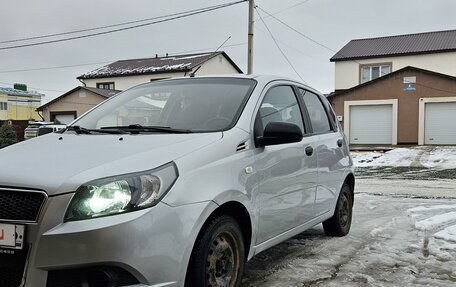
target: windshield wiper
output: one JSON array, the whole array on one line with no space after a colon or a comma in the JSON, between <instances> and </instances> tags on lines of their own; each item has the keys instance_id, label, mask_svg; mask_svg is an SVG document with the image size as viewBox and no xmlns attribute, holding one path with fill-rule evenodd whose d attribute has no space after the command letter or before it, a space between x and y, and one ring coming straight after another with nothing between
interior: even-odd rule
<instances>
[{"instance_id":1,"label":"windshield wiper","mask_svg":"<svg viewBox=\"0 0 456 287\"><path fill-rule=\"evenodd\" d=\"M133 134L138 134L144 132L156 132L171 133L175 133L179 134L184 133L192 133L192 131L191 130L181 129L177 129L169 127L163 126L144 126L137 124L131 124L133 125L123 126L113 126L101 127L100 129L104 131L115 129L116 129L132 133Z\"/></svg>"},{"instance_id":2,"label":"windshield wiper","mask_svg":"<svg viewBox=\"0 0 456 287\"><path fill-rule=\"evenodd\" d=\"M66 131L73 131L77 133L78 134L89 134L96 133L115 134L124 134L125 132L121 130L117 129L118 130L114 130L94 129L89 129L78 126L68 126L67 128L62 131L62 133Z\"/></svg>"}]
</instances>

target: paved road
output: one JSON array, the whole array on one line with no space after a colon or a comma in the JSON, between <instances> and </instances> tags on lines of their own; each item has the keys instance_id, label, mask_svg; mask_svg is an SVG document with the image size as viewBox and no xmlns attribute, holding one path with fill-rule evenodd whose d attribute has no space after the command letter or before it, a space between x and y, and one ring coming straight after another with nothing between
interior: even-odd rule
<instances>
[{"instance_id":1,"label":"paved road","mask_svg":"<svg viewBox=\"0 0 456 287\"><path fill-rule=\"evenodd\" d=\"M456 197L452 195L452 188L456 196L456 181L447 180L439 181L390 180L359 179L356 197L352 230L348 236L341 238L326 237L320 225L283 243L257 255L247 265L242 287L304 286L456 286L456 242L439 237L440 232L453 229L456 222L456 199L422 197ZM380 192L387 195L374 195ZM413 194L408 197L403 194Z\"/></svg>"}]
</instances>

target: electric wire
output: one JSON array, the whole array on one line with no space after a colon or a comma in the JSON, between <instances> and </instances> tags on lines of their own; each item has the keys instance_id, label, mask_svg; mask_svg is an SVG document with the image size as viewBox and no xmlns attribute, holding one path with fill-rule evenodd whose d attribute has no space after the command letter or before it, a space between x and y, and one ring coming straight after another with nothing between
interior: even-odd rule
<instances>
[{"instance_id":1,"label":"electric wire","mask_svg":"<svg viewBox=\"0 0 456 287\"><path fill-rule=\"evenodd\" d=\"M161 23L183 18L204 13L235 5L246 2L248 0L242 0L240 1L232 2L221 5L211 8L203 9L199 11L189 13L172 17L147 23L121 28L106 31L71 37L45 41L26 44L14 45L15 46L0 47L0 50L7 50L27 47L36 46L67 41L103 35L129 30Z\"/></svg>"},{"instance_id":2,"label":"electric wire","mask_svg":"<svg viewBox=\"0 0 456 287\"><path fill-rule=\"evenodd\" d=\"M265 27L268 31L275 44L285 59L294 71L302 81L306 84L307 84L305 81L298 72L293 65L281 48L271 31L263 19L261 15L257 9L255 9L260 19Z\"/></svg>"},{"instance_id":3,"label":"electric wire","mask_svg":"<svg viewBox=\"0 0 456 287\"><path fill-rule=\"evenodd\" d=\"M117 61L118 60L105 60L107 61L88 63L74 64L58 66L44 67L24 69L8 70L6 70L0 71L0 74L10 73L23 72L28 72L46 70L60 69L77 67L88 66L107 64ZM228 45L224 45L217 47L211 47L192 50L183 51L179 52L175 52L169 53L169 56L182 54L189 53L207 51L211 51L217 48L219 49L223 48L227 48L240 46L247 45L247 42L242 42L240 43L232 44Z\"/></svg>"},{"instance_id":4,"label":"electric wire","mask_svg":"<svg viewBox=\"0 0 456 287\"><path fill-rule=\"evenodd\" d=\"M116 27L144 22L171 17L172 17L189 13L201 11L207 9L221 7L227 4L220 4L218 5L210 6L202 8L195 9L182 12L174 13L166 15L159 16L143 19L114 24L96 27L76 30L65 32L56 33L36 36L29 37L4 41L0 41L0 44L17 42L33 40L41 39L46 38L73 34L78 33L87 32ZM309 1L311 0L306 0Z\"/></svg>"},{"instance_id":5,"label":"electric wire","mask_svg":"<svg viewBox=\"0 0 456 287\"><path fill-rule=\"evenodd\" d=\"M326 49L342 56L344 56L344 55L337 51L331 48L326 45L321 43L314 39L308 36L296 29L281 20L270 13L261 8L261 7L257 6L258 10L259 9L267 15L271 17L280 23L297 33L303 37L320 46ZM413 84L431 89L438 91L449 93L454 95L454 91L450 91L437 88L419 83L413 83ZM364 65L358 61L354 59L353 59L349 61L352 61L361 65Z\"/></svg>"}]
</instances>

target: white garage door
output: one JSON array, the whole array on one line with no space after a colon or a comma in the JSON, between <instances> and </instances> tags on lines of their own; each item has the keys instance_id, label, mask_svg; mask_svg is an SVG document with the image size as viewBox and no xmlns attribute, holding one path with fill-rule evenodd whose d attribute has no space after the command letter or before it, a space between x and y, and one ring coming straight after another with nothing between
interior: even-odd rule
<instances>
[{"instance_id":1,"label":"white garage door","mask_svg":"<svg viewBox=\"0 0 456 287\"><path fill-rule=\"evenodd\" d=\"M392 105L386 104L388 105L370 105L350 106L350 128L349 132L350 138L350 144L392 144L392 119L393 121Z\"/></svg>"},{"instance_id":2,"label":"white garage door","mask_svg":"<svg viewBox=\"0 0 456 287\"><path fill-rule=\"evenodd\" d=\"M456 102L450 102L446 103L425 103L425 120L424 143L427 144L456 144Z\"/></svg>"},{"instance_id":3,"label":"white garage door","mask_svg":"<svg viewBox=\"0 0 456 287\"><path fill-rule=\"evenodd\" d=\"M56 115L55 117L55 121L57 121L61 123L62 124L66 124L66 125L72 122L75 118L75 116L73 115Z\"/></svg>"}]
</instances>

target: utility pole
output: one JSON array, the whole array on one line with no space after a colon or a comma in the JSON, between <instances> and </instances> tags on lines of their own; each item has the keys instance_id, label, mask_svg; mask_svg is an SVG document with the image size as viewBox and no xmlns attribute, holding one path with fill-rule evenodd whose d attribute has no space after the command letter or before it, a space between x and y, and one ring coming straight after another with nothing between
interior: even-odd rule
<instances>
[{"instance_id":1,"label":"utility pole","mask_svg":"<svg viewBox=\"0 0 456 287\"><path fill-rule=\"evenodd\" d=\"M254 27L254 0L249 0L249 13L248 34L248 61L247 74L252 74L253 72L253 47Z\"/></svg>"}]
</instances>

